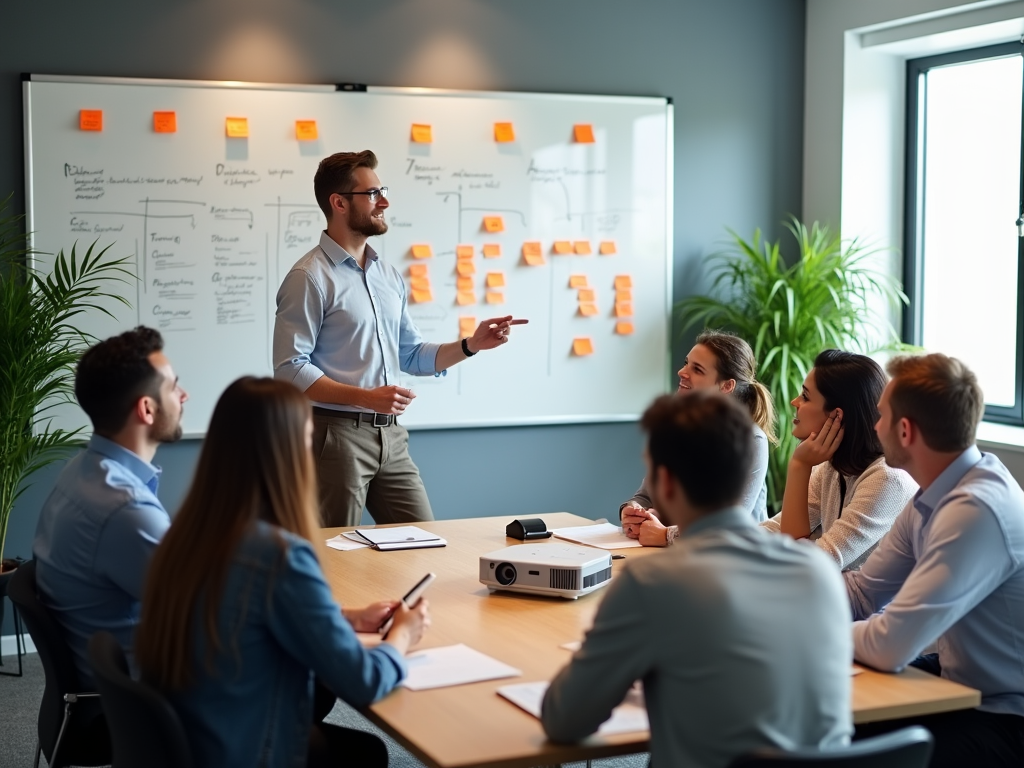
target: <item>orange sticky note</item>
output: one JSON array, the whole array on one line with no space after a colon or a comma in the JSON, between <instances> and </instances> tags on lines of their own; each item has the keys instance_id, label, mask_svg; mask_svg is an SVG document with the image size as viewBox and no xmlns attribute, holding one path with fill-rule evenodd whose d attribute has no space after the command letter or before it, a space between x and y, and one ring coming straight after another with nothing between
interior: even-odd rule
<instances>
[{"instance_id":1,"label":"orange sticky note","mask_svg":"<svg viewBox=\"0 0 1024 768\"><path fill-rule=\"evenodd\" d=\"M553 244L552 249L555 254L564 255L572 253L572 245L570 241L555 241Z\"/></svg>"},{"instance_id":2,"label":"orange sticky note","mask_svg":"<svg viewBox=\"0 0 1024 768\"><path fill-rule=\"evenodd\" d=\"M595 139L592 124L574 124L574 140L578 143L594 143Z\"/></svg>"},{"instance_id":3,"label":"orange sticky note","mask_svg":"<svg viewBox=\"0 0 1024 768\"><path fill-rule=\"evenodd\" d=\"M630 335L634 333L634 326L632 322L624 321L616 322L615 333L621 335Z\"/></svg>"},{"instance_id":4,"label":"orange sticky note","mask_svg":"<svg viewBox=\"0 0 1024 768\"><path fill-rule=\"evenodd\" d=\"M473 335L477 325L476 317L464 316L460 316L459 320L460 336L469 336Z\"/></svg>"},{"instance_id":5,"label":"orange sticky note","mask_svg":"<svg viewBox=\"0 0 1024 768\"><path fill-rule=\"evenodd\" d=\"M588 280L586 275L580 274L575 274L570 276L569 281L569 288L586 288L588 285Z\"/></svg>"},{"instance_id":6,"label":"orange sticky note","mask_svg":"<svg viewBox=\"0 0 1024 768\"><path fill-rule=\"evenodd\" d=\"M458 260L468 259L472 259L474 255L473 245L458 245L456 248L456 255Z\"/></svg>"},{"instance_id":7,"label":"orange sticky note","mask_svg":"<svg viewBox=\"0 0 1024 768\"><path fill-rule=\"evenodd\" d=\"M428 124L417 124L413 123L411 127L411 140L415 143L432 143L432 127Z\"/></svg>"},{"instance_id":8,"label":"orange sticky note","mask_svg":"<svg viewBox=\"0 0 1024 768\"><path fill-rule=\"evenodd\" d=\"M616 302L614 307L615 317L630 317L634 315L632 302Z\"/></svg>"},{"instance_id":9,"label":"orange sticky note","mask_svg":"<svg viewBox=\"0 0 1024 768\"><path fill-rule=\"evenodd\" d=\"M430 290L430 281L428 277L411 277L410 284L413 290Z\"/></svg>"},{"instance_id":10,"label":"orange sticky note","mask_svg":"<svg viewBox=\"0 0 1024 768\"><path fill-rule=\"evenodd\" d=\"M486 283L487 287L492 288L503 287L506 285L505 276L503 272L489 272L486 277Z\"/></svg>"},{"instance_id":11,"label":"orange sticky note","mask_svg":"<svg viewBox=\"0 0 1024 768\"><path fill-rule=\"evenodd\" d=\"M295 129L296 139L301 141L314 140L318 140L318 133L317 122L314 120L295 120Z\"/></svg>"},{"instance_id":12,"label":"orange sticky note","mask_svg":"<svg viewBox=\"0 0 1024 768\"><path fill-rule=\"evenodd\" d=\"M431 291L429 289L412 289L412 298L414 303L422 303L431 302L433 299Z\"/></svg>"},{"instance_id":13,"label":"orange sticky note","mask_svg":"<svg viewBox=\"0 0 1024 768\"><path fill-rule=\"evenodd\" d=\"M524 255L524 260L528 265L533 266L540 266L546 263L542 256L529 253Z\"/></svg>"},{"instance_id":14,"label":"orange sticky note","mask_svg":"<svg viewBox=\"0 0 1024 768\"><path fill-rule=\"evenodd\" d=\"M413 257L419 259L431 258L433 255L431 246L428 244L415 244L411 246L411 252Z\"/></svg>"},{"instance_id":15,"label":"orange sticky note","mask_svg":"<svg viewBox=\"0 0 1024 768\"><path fill-rule=\"evenodd\" d=\"M632 301L632 293L631 289L625 289L621 290L615 290L615 302L628 302Z\"/></svg>"},{"instance_id":16,"label":"orange sticky note","mask_svg":"<svg viewBox=\"0 0 1024 768\"><path fill-rule=\"evenodd\" d=\"M476 269L475 264L471 261L459 261L456 265L457 274L463 277L471 276L476 273Z\"/></svg>"},{"instance_id":17,"label":"orange sticky note","mask_svg":"<svg viewBox=\"0 0 1024 768\"><path fill-rule=\"evenodd\" d=\"M501 143L513 142L515 139L513 124L510 122L496 122L494 125L494 131L495 141Z\"/></svg>"},{"instance_id":18,"label":"orange sticky note","mask_svg":"<svg viewBox=\"0 0 1024 768\"><path fill-rule=\"evenodd\" d=\"M474 291L457 291L456 303L461 306L471 305L476 303L476 297Z\"/></svg>"},{"instance_id":19,"label":"orange sticky note","mask_svg":"<svg viewBox=\"0 0 1024 768\"><path fill-rule=\"evenodd\" d=\"M599 310L596 304L589 302L579 302L579 311L582 316L592 316L598 314Z\"/></svg>"},{"instance_id":20,"label":"orange sticky note","mask_svg":"<svg viewBox=\"0 0 1024 768\"><path fill-rule=\"evenodd\" d=\"M501 248L500 244L484 244L482 250L484 258L495 258L501 256Z\"/></svg>"},{"instance_id":21,"label":"orange sticky note","mask_svg":"<svg viewBox=\"0 0 1024 768\"><path fill-rule=\"evenodd\" d=\"M632 281L630 275L619 275L615 277L614 285L615 289L619 290L632 288Z\"/></svg>"},{"instance_id":22,"label":"orange sticky note","mask_svg":"<svg viewBox=\"0 0 1024 768\"><path fill-rule=\"evenodd\" d=\"M591 255L592 253L591 245L589 241L574 241L574 250L577 255Z\"/></svg>"},{"instance_id":23,"label":"orange sticky note","mask_svg":"<svg viewBox=\"0 0 1024 768\"><path fill-rule=\"evenodd\" d=\"M524 260L528 265L535 266L543 265L545 263L541 249L541 243L538 241L528 241L523 243L522 251Z\"/></svg>"},{"instance_id":24,"label":"orange sticky note","mask_svg":"<svg viewBox=\"0 0 1024 768\"><path fill-rule=\"evenodd\" d=\"M596 301L596 293L594 289L586 288L578 290L578 302L592 302Z\"/></svg>"},{"instance_id":25,"label":"orange sticky note","mask_svg":"<svg viewBox=\"0 0 1024 768\"><path fill-rule=\"evenodd\" d=\"M249 132L248 119L245 117L227 117L225 122L226 130L226 136L232 138L249 138Z\"/></svg>"},{"instance_id":26,"label":"orange sticky note","mask_svg":"<svg viewBox=\"0 0 1024 768\"><path fill-rule=\"evenodd\" d=\"M176 124L176 112L172 111L153 111L153 129L155 133L175 133L177 129Z\"/></svg>"},{"instance_id":27,"label":"orange sticky note","mask_svg":"<svg viewBox=\"0 0 1024 768\"><path fill-rule=\"evenodd\" d=\"M428 277L428 267L424 264L413 264L409 266L409 274L413 277Z\"/></svg>"},{"instance_id":28,"label":"orange sticky note","mask_svg":"<svg viewBox=\"0 0 1024 768\"><path fill-rule=\"evenodd\" d=\"M80 109L79 129L83 131L103 131L103 110L92 110Z\"/></svg>"},{"instance_id":29,"label":"orange sticky note","mask_svg":"<svg viewBox=\"0 0 1024 768\"><path fill-rule=\"evenodd\" d=\"M485 299L487 304L504 304L504 295L502 292L492 291L486 291Z\"/></svg>"},{"instance_id":30,"label":"orange sticky note","mask_svg":"<svg viewBox=\"0 0 1024 768\"><path fill-rule=\"evenodd\" d=\"M599 247L599 253L602 255L611 255L617 253L617 247L615 241L601 241Z\"/></svg>"},{"instance_id":31,"label":"orange sticky note","mask_svg":"<svg viewBox=\"0 0 1024 768\"><path fill-rule=\"evenodd\" d=\"M585 356L593 354L594 350L592 340L588 337L579 337L573 339L573 353L578 356Z\"/></svg>"},{"instance_id":32,"label":"orange sticky note","mask_svg":"<svg viewBox=\"0 0 1024 768\"><path fill-rule=\"evenodd\" d=\"M473 290L474 284L472 277L458 277L456 281L457 285L457 289L461 291L469 291Z\"/></svg>"},{"instance_id":33,"label":"orange sticky note","mask_svg":"<svg viewBox=\"0 0 1024 768\"><path fill-rule=\"evenodd\" d=\"M483 223L485 231L493 233L504 231L503 217L499 216L485 216L483 219Z\"/></svg>"}]
</instances>

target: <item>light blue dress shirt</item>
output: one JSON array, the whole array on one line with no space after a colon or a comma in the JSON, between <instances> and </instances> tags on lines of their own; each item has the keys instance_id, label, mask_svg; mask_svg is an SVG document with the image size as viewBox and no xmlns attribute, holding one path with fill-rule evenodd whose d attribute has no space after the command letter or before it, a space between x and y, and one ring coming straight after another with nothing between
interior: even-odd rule
<instances>
[{"instance_id":1,"label":"light blue dress shirt","mask_svg":"<svg viewBox=\"0 0 1024 768\"><path fill-rule=\"evenodd\" d=\"M414 375L434 375L438 344L425 342L409 314L405 282L396 268L382 261L370 246L366 246L365 270L360 268L355 259L323 232L318 245L295 264L286 276L278 292L273 347L274 377L288 381L304 391L324 375L337 382L367 389L397 384L399 371ZM350 405L316 403L322 407L351 410L370 410Z\"/></svg>"},{"instance_id":2,"label":"light blue dress shirt","mask_svg":"<svg viewBox=\"0 0 1024 768\"><path fill-rule=\"evenodd\" d=\"M129 653L139 614L145 576L152 554L170 525L170 519L157 496L160 469L112 441L94 434L86 449L68 462L41 510L32 551L37 562L37 584L43 601L66 631L83 687L92 688L93 678L87 655L87 642L96 631L109 630Z\"/></svg>"},{"instance_id":3,"label":"light blue dress shirt","mask_svg":"<svg viewBox=\"0 0 1024 768\"><path fill-rule=\"evenodd\" d=\"M884 671L899 671L936 640L943 677L982 691L981 711L1024 715L1024 493L1002 463L993 454L982 454L974 445L961 454L929 487L917 492L860 571L844 573L854 618L853 631L855 658Z\"/></svg>"}]
</instances>

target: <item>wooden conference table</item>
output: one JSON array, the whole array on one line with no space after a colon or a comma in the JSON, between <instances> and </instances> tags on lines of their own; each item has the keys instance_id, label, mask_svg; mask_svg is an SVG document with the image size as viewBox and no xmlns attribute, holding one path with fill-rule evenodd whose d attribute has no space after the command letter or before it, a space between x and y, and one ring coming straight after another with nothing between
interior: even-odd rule
<instances>
[{"instance_id":1,"label":"wooden conference table","mask_svg":"<svg viewBox=\"0 0 1024 768\"><path fill-rule=\"evenodd\" d=\"M326 549L323 568L338 602L354 607L401 596L428 571L438 575L427 594L433 622L419 648L437 647L463 643L523 671L522 677L416 692L401 688L369 708L367 716L429 766L440 768L478 766L518 767L554 764L647 751L648 733L594 736L575 746L548 743L538 720L495 694L501 684L549 680L572 656L558 646L581 638L590 625L604 590L573 601L513 593L491 592L478 581L479 555L521 542L504 537L504 528L510 519L493 517L440 521L418 525L447 539L448 547L388 552L367 549L343 552ZM853 678L852 709L856 724L973 707L981 703L978 691L913 669L894 675L865 670ZM549 529L587 524L593 521L566 513L541 514ZM653 555L660 550L635 548L620 551L629 559ZM323 529L325 539L347 529ZM626 561L615 560L612 568L621 569Z\"/></svg>"}]
</instances>

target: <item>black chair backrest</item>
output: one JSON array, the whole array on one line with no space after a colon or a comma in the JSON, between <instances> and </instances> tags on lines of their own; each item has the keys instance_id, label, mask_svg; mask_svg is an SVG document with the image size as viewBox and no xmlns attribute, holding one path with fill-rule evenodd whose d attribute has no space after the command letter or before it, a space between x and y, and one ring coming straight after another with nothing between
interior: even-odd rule
<instances>
[{"instance_id":1,"label":"black chair backrest","mask_svg":"<svg viewBox=\"0 0 1024 768\"><path fill-rule=\"evenodd\" d=\"M847 747L833 751L822 751L814 749L805 749L792 752L768 748L752 752L733 761L729 768L927 768L933 748L933 737L924 727L912 726L891 733L854 742Z\"/></svg>"},{"instance_id":2,"label":"black chair backrest","mask_svg":"<svg viewBox=\"0 0 1024 768\"><path fill-rule=\"evenodd\" d=\"M193 762L183 726L172 706L160 693L150 686L131 677L123 650L115 638L109 632L98 632L90 639L89 656L101 696L113 747L113 768L191 768Z\"/></svg>"},{"instance_id":3,"label":"black chair backrest","mask_svg":"<svg viewBox=\"0 0 1024 768\"><path fill-rule=\"evenodd\" d=\"M53 748L60 730L64 715L64 694L84 692L80 686L78 674L71 651L66 642L64 631L39 599L36 582L36 560L31 560L19 566L8 585L8 596L17 607L35 645L44 669L45 685L37 726L39 742L47 761L51 761Z\"/></svg>"}]
</instances>

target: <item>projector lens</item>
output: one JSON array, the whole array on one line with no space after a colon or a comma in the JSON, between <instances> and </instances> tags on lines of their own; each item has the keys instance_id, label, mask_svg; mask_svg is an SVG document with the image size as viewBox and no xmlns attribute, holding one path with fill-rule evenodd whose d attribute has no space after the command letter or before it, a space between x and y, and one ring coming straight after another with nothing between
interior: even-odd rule
<instances>
[{"instance_id":1,"label":"projector lens","mask_svg":"<svg viewBox=\"0 0 1024 768\"><path fill-rule=\"evenodd\" d=\"M517 577L517 572L515 566L507 562L503 562L498 565L495 572L495 578L500 585L508 586L514 583Z\"/></svg>"}]
</instances>

